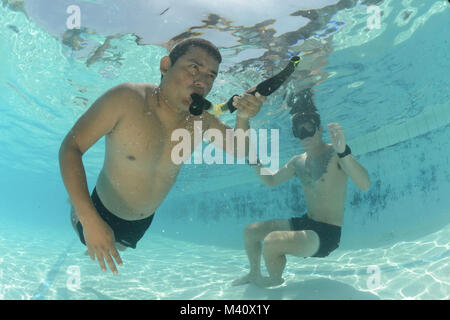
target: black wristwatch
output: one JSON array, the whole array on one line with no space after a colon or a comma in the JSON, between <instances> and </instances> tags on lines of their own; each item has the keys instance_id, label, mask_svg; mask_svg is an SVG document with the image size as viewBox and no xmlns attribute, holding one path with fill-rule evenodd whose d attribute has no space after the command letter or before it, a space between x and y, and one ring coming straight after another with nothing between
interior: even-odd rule
<instances>
[{"instance_id":1,"label":"black wristwatch","mask_svg":"<svg viewBox=\"0 0 450 320\"><path fill-rule=\"evenodd\" d=\"M346 148L344 152L342 153L338 153L339 158L343 158L348 155L351 154L351 150L349 146L347 145L346 144Z\"/></svg>"}]
</instances>

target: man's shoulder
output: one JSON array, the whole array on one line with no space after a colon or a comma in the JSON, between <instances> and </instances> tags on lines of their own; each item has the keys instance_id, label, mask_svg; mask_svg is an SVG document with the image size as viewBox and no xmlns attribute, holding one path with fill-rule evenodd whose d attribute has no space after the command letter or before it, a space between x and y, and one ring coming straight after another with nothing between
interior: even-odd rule
<instances>
[{"instance_id":1,"label":"man's shoulder","mask_svg":"<svg viewBox=\"0 0 450 320\"><path fill-rule=\"evenodd\" d=\"M124 112L128 113L146 106L150 99L149 97L158 86L146 83L124 82L110 89L109 92L112 96L114 100L113 100ZM133 106L138 108L133 108Z\"/></svg>"},{"instance_id":2,"label":"man's shoulder","mask_svg":"<svg viewBox=\"0 0 450 320\"><path fill-rule=\"evenodd\" d=\"M155 90L157 87L156 85L149 83L126 82L125 82L120 84L113 88L114 89L122 91L125 94L132 96L136 96L137 95L142 98L145 98L150 90L150 92Z\"/></svg>"},{"instance_id":3,"label":"man's shoulder","mask_svg":"<svg viewBox=\"0 0 450 320\"><path fill-rule=\"evenodd\" d=\"M295 154L292 158L293 161L298 160L300 160L306 158L306 152L296 155Z\"/></svg>"},{"instance_id":4,"label":"man's shoulder","mask_svg":"<svg viewBox=\"0 0 450 320\"><path fill-rule=\"evenodd\" d=\"M211 128L215 128L216 129L220 128L225 125L217 116L207 111L203 111L203 113L202 114L198 116L190 117L189 118L191 122L197 121L201 121L203 130L207 130Z\"/></svg>"},{"instance_id":5,"label":"man's shoulder","mask_svg":"<svg viewBox=\"0 0 450 320\"><path fill-rule=\"evenodd\" d=\"M307 153L303 153L303 154L294 155L289 161L287 164L287 166L290 166L295 169L296 167L300 165L306 154Z\"/></svg>"}]
</instances>

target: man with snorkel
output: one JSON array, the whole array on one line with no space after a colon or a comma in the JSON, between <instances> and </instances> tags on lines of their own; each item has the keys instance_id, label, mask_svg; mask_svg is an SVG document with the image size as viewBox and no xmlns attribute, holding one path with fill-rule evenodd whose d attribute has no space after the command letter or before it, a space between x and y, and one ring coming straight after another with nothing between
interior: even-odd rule
<instances>
[{"instance_id":1,"label":"man with snorkel","mask_svg":"<svg viewBox=\"0 0 450 320\"><path fill-rule=\"evenodd\" d=\"M219 50L208 41L201 39L187 39L178 44L171 52L160 60L161 82L159 86L145 83L124 83L109 90L94 102L92 106L81 116L66 136L60 148L59 157L61 174L72 204L71 215L72 224L82 243L87 246L89 255L94 262L96 257L100 266L105 273L107 264L113 273L117 274L116 264L123 265L118 251L129 247L134 248L151 224L155 212L171 189L182 166L171 159L172 149L177 142L172 141L171 136L175 129L185 129L193 135L195 121L201 121L203 130L218 129L226 141L218 143L225 151L230 137L226 135L232 130L215 116L202 110L208 107L204 99L211 90L222 60ZM104 135L106 144L104 164L91 196L89 192L82 157L85 152ZM237 109L235 130L241 128L245 133L249 128L249 119L258 114L265 99L263 95L245 93L232 99L232 106ZM200 141L193 141L189 154L182 154L187 160ZM248 155L248 142L244 149Z\"/></svg>"},{"instance_id":2,"label":"man with snorkel","mask_svg":"<svg viewBox=\"0 0 450 320\"><path fill-rule=\"evenodd\" d=\"M253 166L260 180L269 187L274 187L296 176L299 180L305 195L307 211L303 216L286 219L274 219L266 221L252 223L246 226L243 233L245 248L250 264L250 273L234 281L231 285L240 285L251 283L263 287L277 286L284 282L282 276L286 263L286 254L298 257L326 257L339 246L344 213L348 178L350 177L360 190L368 190L370 186L370 180L366 169L360 165L351 153L351 149L346 143L344 132L338 123L329 123L328 127L332 140L332 144L325 144L322 139L323 128L320 124L320 115L313 110L294 114L292 118L293 133L299 140L306 152L295 156L283 167L274 173L267 172L259 163ZM269 277L262 277L260 268L262 254Z\"/></svg>"}]
</instances>

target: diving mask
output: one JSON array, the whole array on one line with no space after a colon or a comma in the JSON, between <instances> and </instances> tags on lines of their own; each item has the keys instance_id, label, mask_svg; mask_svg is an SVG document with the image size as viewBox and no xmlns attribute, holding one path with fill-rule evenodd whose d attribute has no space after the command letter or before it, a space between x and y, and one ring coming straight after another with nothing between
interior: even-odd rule
<instances>
[{"instance_id":1,"label":"diving mask","mask_svg":"<svg viewBox=\"0 0 450 320\"><path fill-rule=\"evenodd\" d=\"M318 114L314 113L299 113L295 114L292 120L293 124L293 132L294 136L302 140L315 135L316 131L320 124L320 119ZM313 126L311 131L306 129L304 124L309 123Z\"/></svg>"}]
</instances>

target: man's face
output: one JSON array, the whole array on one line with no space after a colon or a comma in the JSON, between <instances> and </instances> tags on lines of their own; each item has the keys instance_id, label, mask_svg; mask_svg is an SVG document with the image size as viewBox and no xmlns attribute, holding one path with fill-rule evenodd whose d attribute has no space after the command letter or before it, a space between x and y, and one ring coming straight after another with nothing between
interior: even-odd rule
<instances>
[{"instance_id":1,"label":"man's face","mask_svg":"<svg viewBox=\"0 0 450 320\"><path fill-rule=\"evenodd\" d=\"M304 122L300 122L294 123L296 131L297 137L301 139L302 140L309 138L307 137L312 137L315 135L316 131L316 127L311 121L308 121Z\"/></svg>"},{"instance_id":2,"label":"man's face","mask_svg":"<svg viewBox=\"0 0 450 320\"><path fill-rule=\"evenodd\" d=\"M211 90L218 73L219 66L219 62L215 59L203 49L198 47L192 47L172 65L169 67L165 73L162 71L164 76L163 78L164 86L166 89L166 97L169 103L184 111L188 110L192 100L190 96L193 92L205 97L208 95Z\"/></svg>"},{"instance_id":3,"label":"man's face","mask_svg":"<svg viewBox=\"0 0 450 320\"><path fill-rule=\"evenodd\" d=\"M317 126L312 122L304 122L296 125L297 134L299 138L302 145L305 146L309 146L313 144L314 144L320 140L321 132L321 128L317 128Z\"/></svg>"}]
</instances>

